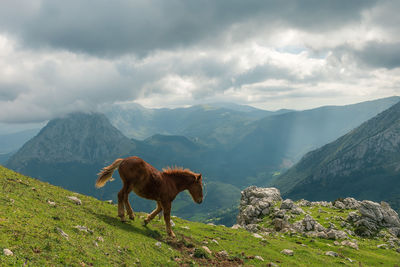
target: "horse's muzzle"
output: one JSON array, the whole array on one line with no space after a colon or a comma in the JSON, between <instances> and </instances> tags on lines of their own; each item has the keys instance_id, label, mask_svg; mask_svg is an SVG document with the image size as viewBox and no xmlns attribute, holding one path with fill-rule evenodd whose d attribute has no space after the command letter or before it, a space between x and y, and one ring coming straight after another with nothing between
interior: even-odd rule
<instances>
[{"instance_id":1,"label":"horse's muzzle","mask_svg":"<svg viewBox=\"0 0 400 267\"><path fill-rule=\"evenodd\" d=\"M204 199L198 199L200 200L196 200L196 202L197 204L201 204L203 200Z\"/></svg>"}]
</instances>

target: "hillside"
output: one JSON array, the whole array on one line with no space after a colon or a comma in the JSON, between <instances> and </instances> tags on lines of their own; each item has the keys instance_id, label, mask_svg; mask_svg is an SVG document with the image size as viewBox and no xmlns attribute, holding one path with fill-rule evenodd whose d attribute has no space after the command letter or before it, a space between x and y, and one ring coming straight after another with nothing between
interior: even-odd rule
<instances>
[{"instance_id":1,"label":"hillside","mask_svg":"<svg viewBox=\"0 0 400 267\"><path fill-rule=\"evenodd\" d=\"M350 196L358 198L366 198L379 201L386 200L396 209L400 209L400 102L335 141L305 155L302 160L278 179L276 184L286 196L296 199L303 198L314 200L332 200L338 197Z\"/></svg>"},{"instance_id":2,"label":"hillside","mask_svg":"<svg viewBox=\"0 0 400 267\"><path fill-rule=\"evenodd\" d=\"M244 230L191 222L174 217L174 231L178 236L174 240L167 238L162 221L156 219L146 227L142 226L143 213L139 213L136 220L123 223L117 218L117 207L106 202L62 189L19 174L0 166L0 266L20 265L39 266L59 265L78 266L102 266L106 265L119 266L175 266L179 265L188 266L233 266L241 264L247 266L264 266L269 264L273 266L305 266L328 265L334 266L351 265L375 266L379 264L393 266L399 263L398 253L391 249L384 249L375 247L382 241L378 239L359 239L359 250L347 247L335 247L333 240L309 238L299 235L286 233L272 234L261 238ZM327 250L336 250L340 254L339 258L325 255ZM294 256L288 256L280 252L285 249L294 250ZM81 206L69 199L72 195L81 200ZM352 259L353 263L348 262L347 257ZM6 256L10 251L13 256Z\"/></svg>"}]
</instances>

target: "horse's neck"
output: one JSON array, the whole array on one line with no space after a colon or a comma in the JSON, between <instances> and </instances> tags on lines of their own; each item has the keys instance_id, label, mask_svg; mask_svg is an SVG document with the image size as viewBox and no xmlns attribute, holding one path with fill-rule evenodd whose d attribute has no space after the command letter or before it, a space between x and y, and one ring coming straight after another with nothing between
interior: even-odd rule
<instances>
[{"instance_id":1,"label":"horse's neck","mask_svg":"<svg viewBox=\"0 0 400 267\"><path fill-rule=\"evenodd\" d=\"M168 175L168 179L173 183L174 183L179 192L183 191L187 189L188 189L188 178L184 175L182 175L178 173L174 174L170 174Z\"/></svg>"}]
</instances>

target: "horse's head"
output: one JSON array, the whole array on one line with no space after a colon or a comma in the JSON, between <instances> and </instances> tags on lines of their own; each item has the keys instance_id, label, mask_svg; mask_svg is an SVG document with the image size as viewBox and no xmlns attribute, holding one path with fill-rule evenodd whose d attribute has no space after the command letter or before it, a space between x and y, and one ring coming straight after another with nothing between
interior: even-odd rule
<instances>
[{"instance_id":1,"label":"horse's head","mask_svg":"<svg viewBox=\"0 0 400 267\"><path fill-rule=\"evenodd\" d=\"M202 175L200 174L194 174L194 178L193 182L189 185L188 190L194 201L199 204L202 203L203 199L203 192Z\"/></svg>"}]
</instances>

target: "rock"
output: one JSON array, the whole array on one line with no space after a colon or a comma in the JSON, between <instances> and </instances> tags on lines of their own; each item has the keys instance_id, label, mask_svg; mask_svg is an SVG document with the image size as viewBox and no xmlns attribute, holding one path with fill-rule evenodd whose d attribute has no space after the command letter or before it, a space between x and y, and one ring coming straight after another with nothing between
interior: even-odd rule
<instances>
[{"instance_id":1,"label":"rock","mask_svg":"<svg viewBox=\"0 0 400 267\"><path fill-rule=\"evenodd\" d=\"M260 216L264 216L269 214L271 205L272 207L275 202L282 200L280 194L279 190L275 188L260 188L255 186L251 186L241 191L241 199L239 207L239 213L237 217L237 223L242 226L249 224L253 224L257 222Z\"/></svg>"},{"instance_id":2,"label":"rock","mask_svg":"<svg viewBox=\"0 0 400 267\"><path fill-rule=\"evenodd\" d=\"M345 204L340 201L335 201L334 207L340 209L345 209Z\"/></svg>"},{"instance_id":3,"label":"rock","mask_svg":"<svg viewBox=\"0 0 400 267\"><path fill-rule=\"evenodd\" d=\"M217 240L213 239L210 241L216 244L220 244L219 243Z\"/></svg>"},{"instance_id":4,"label":"rock","mask_svg":"<svg viewBox=\"0 0 400 267\"><path fill-rule=\"evenodd\" d=\"M346 221L351 222L355 222L357 221L362 217L356 213L358 212L351 212L348 214L348 218L347 216Z\"/></svg>"},{"instance_id":5,"label":"rock","mask_svg":"<svg viewBox=\"0 0 400 267\"><path fill-rule=\"evenodd\" d=\"M325 254L325 255L333 257L338 257L339 255L335 252L331 251L327 251Z\"/></svg>"},{"instance_id":6,"label":"rock","mask_svg":"<svg viewBox=\"0 0 400 267\"><path fill-rule=\"evenodd\" d=\"M326 233L328 238L331 239L335 239L333 240L340 239L344 239L348 238L347 234L344 231L331 229L327 232Z\"/></svg>"},{"instance_id":7,"label":"rock","mask_svg":"<svg viewBox=\"0 0 400 267\"><path fill-rule=\"evenodd\" d=\"M400 247L396 249L396 252L400 253Z\"/></svg>"},{"instance_id":8,"label":"rock","mask_svg":"<svg viewBox=\"0 0 400 267\"><path fill-rule=\"evenodd\" d=\"M347 260L351 263L355 262L351 259L349 258L348 258L345 259Z\"/></svg>"},{"instance_id":9,"label":"rock","mask_svg":"<svg viewBox=\"0 0 400 267\"><path fill-rule=\"evenodd\" d=\"M256 233L253 233L253 237L261 239L264 238L262 236Z\"/></svg>"},{"instance_id":10,"label":"rock","mask_svg":"<svg viewBox=\"0 0 400 267\"><path fill-rule=\"evenodd\" d=\"M358 209L360 206L360 201L357 200L353 198L349 197L346 198L341 201L344 205L346 210L347 209Z\"/></svg>"},{"instance_id":11,"label":"rock","mask_svg":"<svg viewBox=\"0 0 400 267\"><path fill-rule=\"evenodd\" d=\"M85 226L78 225L73 228L75 228L79 230L79 231L83 231L84 232L93 234L93 231L89 229Z\"/></svg>"},{"instance_id":12,"label":"rock","mask_svg":"<svg viewBox=\"0 0 400 267\"><path fill-rule=\"evenodd\" d=\"M207 225L213 226L217 226L213 223L207 223Z\"/></svg>"},{"instance_id":13,"label":"rock","mask_svg":"<svg viewBox=\"0 0 400 267\"><path fill-rule=\"evenodd\" d=\"M204 250L205 251L209 254L210 254L211 256L212 252L207 246L202 246L202 247Z\"/></svg>"},{"instance_id":14,"label":"rock","mask_svg":"<svg viewBox=\"0 0 400 267\"><path fill-rule=\"evenodd\" d=\"M235 224L230 228L235 229L243 228L238 224Z\"/></svg>"},{"instance_id":15,"label":"rock","mask_svg":"<svg viewBox=\"0 0 400 267\"><path fill-rule=\"evenodd\" d=\"M285 199L281 204L280 209L287 210L291 210L295 208L297 208L297 207L291 199Z\"/></svg>"},{"instance_id":16,"label":"rock","mask_svg":"<svg viewBox=\"0 0 400 267\"><path fill-rule=\"evenodd\" d=\"M175 223L171 220L170 221L171 227L175 227Z\"/></svg>"},{"instance_id":17,"label":"rock","mask_svg":"<svg viewBox=\"0 0 400 267\"><path fill-rule=\"evenodd\" d=\"M105 202L109 204L113 204L113 200L106 200Z\"/></svg>"},{"instance_id":18,"label":"rock","mask_svg":"<svg viewBox=\"0 0 400 267\"><path fill-rule=\"evenodd\" d=\"M311 202L307 200L302 199L298 201L298 206L303 207L307 207L311 206Z\"/></svg>"},{"instance_id":19,"label":"rock","mask_svg":"<svg viewBox=\"0 0 400 267\"><path fill-rule=\"evenodd\" d=\"M57 227L56 229L62 236L68 240L69 239L69 235L65 233L62 229Z\"/></svg>"},{"instance_id":20,"label":"rock","mask_svg":"<svg viewBox=\"0 0 400 267\"><path fill-rule=\"evenodd\" d=\"M388 249L388 245L386 244L380 244L376 246L378 247L376 248L387 249Z\"/></svg>"},{"instance_id":21,"label":"rock","mask_svg":"<svg viewBox=\"0 0 400 267\"><path fill-rule=\"evenodd\" d=\"M341 245L346 246L353 248L357 250L359 250L357 243L349 241L350 240L345 240L341 242Z\"/></svg>"},{"instance_id":22,"label":"rock","mask_svg":"<svg viewBox=\"0 0 400 267\"><path fill-rule=\"evenodd\" d=\"M299 207L296 207L292 209L291 212L293 214L298 215L306 213Z\"/></svg>"},{"instance_id":23,"label":"rock","mask_svg":"<svg viewBox=\"0 0 400 267\"><path fill-rule=\"evenodd\" d=\"M228 255L227 251L224 250L217 253L218 256L226 258L229 257L229 253Z\"/></svg>"},{"instance_id":24,"label":"rock","mask_svg":"<svg viewBox=\"0 0 400 267\"><path fill-rule=\"evenodd\" d=\"M337 241L335 241L332 243L336 246L339 246L341 244Z\"/></svg>"},{"instance_id":25,"label":"rock","mask_svg":"<svg viewBox=\"0 0 400 267\"><path fill-rule=\"evenodd\" d=\"M6 256L13 256L14 255L12 251L6 248L3 249L3 254Z\"/></svg>"},{"instance_id":26,"label":"rock","mask_svg":"<svg viewBox=\"0 0 400 267\"><path fill-rule=\"evenodd\" d=\"M256 255L254 258L261 261L265 261L264 260L261 256Z\"/></svg>"},{"instance_id":27,"label":"rock","mask_svg":"<svg viewBox=\"0 0 400 267\"><path fill-rule=\"evenodd\" d=\"M94 243L95 247L98 247L99 246L97 242L95 240Z\"/></svg>"},{"instance_id":28,"label":"rock","mask_svg":"<svg viewBox=\"0 0 400 267\"><path fill-rule=\"evenodd\" d=\"M326 239L328 239L328 235L324 232L318 232L316 236L316 237Z\"/></svg>"},{"instance_id":29,"label":"rock","mask_svg":"<svg viewBox=\"0 0 400 267\"><path fill-rule=\"evenodd\" d=\"M75 196L68 196L67 198L74 202L75 204L80 205L82 204L82 201L78 198Z\"/></svg>"},{"instance_id":30,"label":"rock","mask_svg":"<svg viewBox=\"0 0 400 267\"><path fill-rule=\"evenodd\" d=\"M187 226L182 226L181 228L188 230L189 230L191 229Z\"/></svg>"},{"instance_id":31,"label":"rock","mask_svg":"<svg viewBox=\"0 0 400 267\"><path fill-rule=\"evenodd\" d=\"M158 242L155 243L155 247L156 246L160 248L162 244L162 243L158 241Z\"/></svg>"},{"instance_id":32,"label":"rock","mask_svg":"<svg viewBox=\"0 0 400 267\"><path fill-rule=\"evenodd\" d=\"M283 221L285 220L278 218L274 218L272 222L274 226L274 229L277 231L281 231L289 227L289 223L287 221Z\"/></svg>"},{"instance_id":33,"label":"rock","mask_svg":"<svg viewBox=\"0 0 400 267\"><path fill-rule=\"evenodd\" d=\"M47 203L52 206L55 206L57 204L55 202L48 200Z\"/></svg>"},{"instance_id":34,"label":"rock","mask_svg":"<svg viewBox=\"0 0 400 267\"><path fill-rule=\"evenodd\" d=\"M270 262L266 265L269 267L278 267L278 265L272 262Z\"/></svg>"},{"instance_id":35,"label":"rock","mask_svg":"<svg viewBox=\"0 0 400 267\"><path fill-rule=\"evenodd\" d=\"M294 254L293 250L288 249L284 249L280 252L283 254L289 256L293 256Z\"/></svg>"},{"instance_id":36,"label":"rock","mask_svg":"<svg viewBox=\"0 0 400 267\"><path fill-rule=\"evenodd\" d=\"M104 242L104 238L100 236L96 238L98 239L97 240L101 242Z\"/></svg>"},{"instance_id":37,"label":"rock","mask_svg":"<svg viewBox=\"0 0 400 267\"><path fill-rule=\"evenodd\" d=\"M261 227L257 224L247 224L249 225L245 225L244 227L247 231L252 232L257 232L260 228Z\"/></svg>"}]
</instances>

